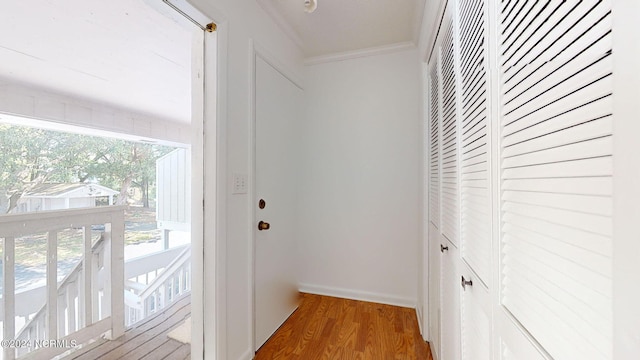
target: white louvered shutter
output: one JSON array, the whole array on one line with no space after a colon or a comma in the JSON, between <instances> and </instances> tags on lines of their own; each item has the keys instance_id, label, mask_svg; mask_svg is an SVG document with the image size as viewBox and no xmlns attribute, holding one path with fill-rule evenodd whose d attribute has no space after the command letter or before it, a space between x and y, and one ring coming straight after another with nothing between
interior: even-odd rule
<instances>
[{"instance_id":1,"label":"white louvered shutter","mask_svg":"<svg viewBox=\"0 0 640 360\"><path fill-rule=\"evenodd\" d=\"M458 154L457 131L457 108L455 51L454 46L454 30L452 18L449 16L442 29L444 31L441 46L441 72L442 106L441 149L441 184L442 234L454 245L458 246L459 220L458 191Z\"/></svg>"},{"instance_id":2,"label":"white louvered shutter","mask_svg":"<svg viewBox=\"0 0 640 360\"><path fill-rule=\"evenodd\" d=\"M441 127L440 131L441 173L441 245L448 247L448 251L441 251L441 328L442 332L441 345L441 359L460 359L460 338L461 334L460 299L459 251L458 246L459 239L458 172L457 113L457 87L455 50L455 37L452 6L448 5L444 14L439 36L440 71L441 81Z\"/></svg>"},{"instance_id":3,"label":"white louvered shutter","mask_svg":"<svg viewBox=\"0 0 640 360\"><path fill-rule=\"evenodd\" d=\"M501 244L501 303L553 359L612 359L612 120L611 1L505 1L501 9L500 45L501 87Z\"/></svg>"},{"instance_id":4,"label":"white louvered shutter","mask_svg":"<svg viewBox=\"0 0 640 360\"><path fill-rule=\"evenodd\" d=\"M429 191L429 215L431 223L437 228L440 229L440 164L439 133L439 85L438 68L439 64L436 59L431 66L430 71L430 124L429 129L430 133L429 146L429 178L430 182ZM437 59L437 53L435 57Z\"/></svg>"},{"instance_id":5,"label":"white louvered shutter","mask_svg":"<svg viewBox=\"0 0 640 360\"><path fill-rule=\"evenodd\" d=\"M459 2L460 56L461 72L461 127L460 131L461 145L461 206L462 258L477 274L483 283L487 285L490 275L491 253L491 212L488 159L489 153L488 136L487 99L488 87L486 66L485 15L485 0L463 0Z\"/></svg>"},{"instance_id":6,"label":"white louvered shutter","mask_svg":"<svg viewBox=\"0 0 640 360\"><path fill-rule=\"evenodd\" d=\"M462 276L473 281L473 286L467 286L461 293L461 359L466 360L487 360L491 358L491 297L488 289L491 267L491 211L489 177L489 161L487 98L488 94L487 65L487 52L485 20L486 16L485 0L462 0L457 2L457 21L460 71L458 72L460 87L460 127L459 132L460 144L461 228L461 256L465 264L462 267Z\"/></svg>"}]
</instances>

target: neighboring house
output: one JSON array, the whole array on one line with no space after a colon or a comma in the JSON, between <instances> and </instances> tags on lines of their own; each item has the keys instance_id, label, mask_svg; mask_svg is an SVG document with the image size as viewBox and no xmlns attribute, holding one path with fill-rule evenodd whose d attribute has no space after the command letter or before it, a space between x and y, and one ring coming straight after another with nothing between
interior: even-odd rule
<instances>
[{"instance_id":1,"label":"neighboring house","mask_svg":"<svg viewBox=\"0 0 640 360\"><path fill-rule=\"evenodd\" d=\"M24 193L20 199L14 212L18 213L51 210L69 209L74 208L93 207L97 206L97 201L100 200L106 205L113 205L115 197L119 192L101 185L81 183L48 183L39 185Z\"/></svg>"}]
</instances>

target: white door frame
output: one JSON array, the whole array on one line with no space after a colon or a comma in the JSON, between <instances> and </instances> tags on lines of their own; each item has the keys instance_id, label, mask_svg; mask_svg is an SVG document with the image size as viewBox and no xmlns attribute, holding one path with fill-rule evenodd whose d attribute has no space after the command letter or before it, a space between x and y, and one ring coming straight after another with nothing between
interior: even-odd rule
<instances>
[{"instance_id":1,"label":"white door frame","mask_svg":"<svg viewBox=\"0 0 640 360\"><path fill-rule=\"evenodd\" d=\"M637 62L640 57L640 42L637 38L637 15L640 11L640 4L636 1L612 1L614 69L613 85L614 143L614 170L614 198L613 275L613 354L615 359L631 358L637 355L640 350L640 330L637 325L640 320L640 309L637 305L640 301L640 290L637 285L638 259L640 252L640 242L638 242L638 218L640 214L640 163L637 156L639 149L637 136L640 131L640 123L637 119L637 115L640 110L640 91L640 76L637 70Z\"/></svg>"},{"instance_id":2,"label":"white door frame","mask_svg":"<svg viewBox=\"0 0 640 360\"><path fill-rule=\"evenodd\" d=\"M160 0L203 28L211 22L217 25L214 32L203 30L204 38L194 40L193 69L203 70L193 72L192 105L193 113L192 126L192 271L194 275L192 279L191 312L202 316L192 316L191 359L227 359L226 336L226 227L226 178L227 168L226 164L227 84L228 20L218 9L208 9L207 15L185 0ZM159 4L159 0L153 0Z\"/></svg>"},{"instance_id":3,"label":"white door frame","mask_svg":"<svg viewBox=\"0 0 640 360\"><path fill-rule=\"evenodd\" d=\"M205 51L204 122L202 131L203 137L203 208L207 219L200 222L204 233L200 240L208 239L202 245L203 252L198 258L198 268L192 263L194 274L200 274L198 292L192 294L192 314L195 307L203 315L198 319L192 318L192 333L200 333L204 335L197 343L191 342L191 359L227 359L227 285L226 276L227 260L226 256L227 230L227 170L228 68L227 56L228 52L228 20L217 8L206 12L217 26L215 44L205 42ZM215 53L215 61L208 60L206 53ZM193 295L198 295L197 304L193 303Z\"/></svg>"},{"instance_id":4,"label":"white door frame","mask_svg":"<svg viewBox=\"0 0 640 360\"><path fill-rule=\"evenodd\" d=\"M203 249L197 252L192 250L192 272L197 275L192 278L192 311L203 316L192 316L191 359L227 359L226 336L227 319L226 284L226 242L227 234L226 223L227 153L226 149L227 97L227 65L228 27L226 21L215 21L218 29L213 33L205 32L204 51L204 86L200 90L203 117L198 126L193 126L194 146L201 150L200 157L194 160L193 169L198 169L193 175L193 189L199 189L198 197L194 196L193 210L197 210L198 218L192 216L192 233L197 226L200 234L192 236L192 249ZM206 54L216 54L214 59L208 58ZM203 334L195 338L194 334Z\"/></svg>"},{"instance_id":5,"label":"white door frame","mask_svg":"<svg viewBox=\"0 0 640 360\"><path fill-rule=\"evenodd\" d=\"M227 113L228 109L227 74L228 24L226 18L216 11L212 20L217 24L215 50L215 64L207 60L205 66L205 83L204 155L204 190L203 208L209 222L201 221L204 232L204 239L210 240L204 242L200 268L201 296L199 300L202 317L196 322L203 322L202 327L193 329L194 333L200 330L203 335L204 356L194 356L194 343L191 344L192 359L227 359L227 313L226 282L227 200ZM212 51L210 47L205 47L205 60L207 50ZM216 74L208 77L206 74ZM214 279L206 282L205 279ZM204 323L209 325L204 328Z\"/></svg>"}]
</instances>

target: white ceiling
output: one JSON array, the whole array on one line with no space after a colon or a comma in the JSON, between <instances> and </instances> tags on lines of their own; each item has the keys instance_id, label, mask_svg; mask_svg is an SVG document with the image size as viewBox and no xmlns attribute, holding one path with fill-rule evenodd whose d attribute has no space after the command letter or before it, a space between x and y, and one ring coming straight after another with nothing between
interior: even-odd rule
<instances>
[{"instance_id":1,"label":"white ceiling","mask_svg":"<svg viewBox=\"0 0 640 360\"><path fill-rule=\"evenodd\" d=\"M425 0L318 0L318 6L316 11L310 14L304 12L304 0L257 0L281 26L302 48L306 57L315 57L407 42L417 43L417 36L420 26Z\"/></svg>"},{"instance_id":2,"label":"white ceiling","mask_svg":"<svg viewBox=\"0 0 640 360\"><path fill-rule=\"evenodd\" d=\"M171 19L152 8L147 4L163 4L156 0L17 0L3 2L0 13L0 83L18 83L112 106L124 110L171 121L189 123L191 115L191 32L194 26L184 20ZM310 15L304 12L304 0L257 0L279 24L303 49L305 56L312 57L407 42L415 42L425 0L318 0L318 9Z\"/></svg>"},{"instance_id":3,"label":"white ceiling","mask_svg":"<svg viewBox=\"0 0 640 360\"><path fill-rule=\"evenodd\" d=\"M184 24L179 24L147 6L143 0L66 0L62 1L40 0L21 0L17 1L4 1L0 13L0 79L5 82L18 82L84 99L107 104L122 109L163 119L189 123L191 115L191 35Z\"/></svg>"}]
</instances>

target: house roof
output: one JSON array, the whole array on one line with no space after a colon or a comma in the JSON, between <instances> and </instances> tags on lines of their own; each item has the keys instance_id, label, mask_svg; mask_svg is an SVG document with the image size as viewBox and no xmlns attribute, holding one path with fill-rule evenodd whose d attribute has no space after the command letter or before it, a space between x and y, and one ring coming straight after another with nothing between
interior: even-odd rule
<instances>
[{"instance_id":1,"label":"house roof","mask_svg":"<svg viewBox=\"0 0 640 360\"><path fill-rule=\"evenodd\" d=\"M66 195L81 189L86 190L88 195L94 193L98 196L116 195L120 192L114 190L97 184L77 183L46 183L37 185L30 190L24 193L22 197L63 197Z\"/></svg>"}]
</instances>

